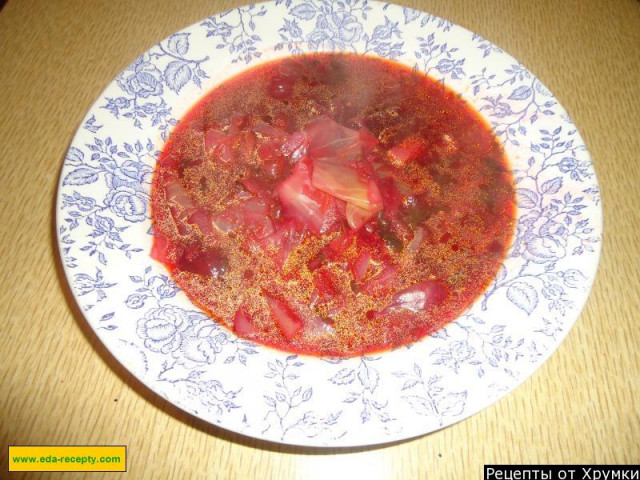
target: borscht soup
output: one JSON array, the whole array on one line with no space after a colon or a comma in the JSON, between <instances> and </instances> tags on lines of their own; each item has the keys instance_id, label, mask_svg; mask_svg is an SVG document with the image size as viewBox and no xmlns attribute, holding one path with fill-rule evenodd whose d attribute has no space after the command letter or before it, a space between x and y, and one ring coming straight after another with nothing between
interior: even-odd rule
<instances>
[{"instance_id":1,"label":"borscht soup","mask_svg":"<svg viewBox=\"0 0 640 480\"><path fill-rule=\"evenodd\" d=\"M421 339L459 317L479 297L495 277L514 233L515 207L513 180L505 154L487 123L460 96L435 79L397 63L365 55L322 53L293 56L256 66L222 83L200 100L175 127L158 160L151 194L154 238L151 256L164 264L185 294L219 323L243 338L290 352L312 355L345 357L391 349Z\"/></svg>"}]
</instances>

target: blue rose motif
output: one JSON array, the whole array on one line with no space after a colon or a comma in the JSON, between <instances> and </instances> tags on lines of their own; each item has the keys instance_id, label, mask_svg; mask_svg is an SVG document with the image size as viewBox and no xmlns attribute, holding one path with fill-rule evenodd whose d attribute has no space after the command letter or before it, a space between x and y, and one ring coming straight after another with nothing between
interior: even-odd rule
<instances>
[{"instance_id":1,"label":"blue rose motif","mask_svg":"<svg viewBox=\"0 0 640 480\"><path fill-rule=\"evenodd\" d=\"M566 256L567 237L569 232L564 225L553 220L543 217L534 223L529 233L525 235L524 248L523 256L527 259L539 264L556 261Z\"/></svg>"},{"instance_id":2,"label":"blue rose motif","mask_svg":"<svg viewBox=\"0 0 640 480\"><path fill-rule=\"evenodd\" d=\"M569 157L564 157L558 165L560 171L564 173L568 173L573 171L577 169L579 165L577 160L575 158Z\"/></svg>"},{"instance_id":3,"label":"blue rose motif","mask_svg":"<svg viewBox=\"0 0 640 480\"><path fill-rule=\"evenodd\" d=\"M183 365L188 368L192 368L196 365L211 364L215 363L216 357L222 350L222 345L209 338L201 338L190 336L185 337L178 350L173 353L173 357L177 357L178 363Z\"/></svg>"},{"instance_id":4,"label":"blue rose motif","mask_svg":"<svg viewBox=\"0 0 640 480\"><path fill-rule=\"evenodd\" d=\"M215 321L203 314L200 319L196 322L194 324L193 330L197 337L202 338L211 338L216 337L220 343L225 344L229 337L228 333Z\"/></svg>"},{"instance_id":5,"label":"blue rose motif","mask_svg":"<svg viewBox=\"0 0 640 480\"><path fill-rule=\"evenodd\" d=\"M381 40L385 40L391 37L393 33L398 31L397 28L398 23L392 23L389 18L385 17L385 24L376 26L374 30L372 38Z\"/></svg>"},{"instance_id":6,"label":"blue rose motif","mask_svg":"<svg viewBox=\"0 0 640 480\"><path fill-rule=\"evenodd\" d=\"M110 189L117 188L121 186L126 186L134 188L137 188L144 183L149 183L153 170L150 166L138 161L127 160L120 166L107 173L106 178L107 184Z\"/></svg>"},{"instance_id":7,"label":"blue rose motif","mask_svg":"<svg viewBox=\"0 0 640 480\"><path fill-rule=\"evenodd\" d=\"M579 162L576 158L570 157L564 157L557 165L559 169L562 173L569 173L571 178L578 181L582 181L583 177L588 178L592 176L588 169L588 162Z\"/></svg>"},{"instance_id":8,"label":"blue rose motif","mask_svg":"<svg viewBox=\"0 0 640 480\"><path fill-rule=\"evenodd\" d=\"M450 349L450 353L451 357L456 363L464 361L472 357L475 351L472 347L470 347L466 341L456 341L451 343Z\"/></svg>"},{"instance_id":9,"label":"blue rose motif","mask_svg":"<svg viewBox=\"0 0 640 480\"><path fill-rule=\"evenodd\" d=\"M86 295L94 291L96 287L95 282L89 275L83 274L79 274L74 277L74 287L78 292L79 296Z\"/></svg>"},{"instance_id":10,"label":"blue rose motif","mask_svg":"<svg viewBox=\"0 0 640 480\"><path fill-rule=\"evenodd\" d=\"M557 285L550 284L545 286L542 290L542 294L549 300L557 300L561 299L564 294L564 290L561 286Z\"/></svg>"},{"instance_id":11,"label":"blue rose motif","mask_svg":"<svg viewBox=\"0 0 640 480\"><path fill-rule=\"evenodd\" d=\"M114 190L111 190L105 199L105 203L114 214L130 222L139 222L146 219L147 207L149 200L148 196L144 193L129 187L120 187Z\"/></svg>"},{"instance_id":12,"label":"blue rose motif","mask_svg":"<svg viewBox=\"0 0 640 480\"><path fill-rule=\"evenodd\" d=\"M159 298L164 299L169 298L175 296L178 291L177 286L167 283L163 283L156 288L156 292Z\"/></svg>"},{"instance_id":13,"label":"blue rose motif","mask_svg":"<svg viewBox=\"0 0 640 480\"><path fill-rule=\"evenodd\" d=\"M161 95L163 92L162 80L163 76L161 71L142 57L128 67L123 74L119 77L117 81L120 87L126 92L131 95L144 98Z\"/></svg>"},{"instance_id":14,"label":"blue rose motif","mask_svg":"<svg viewBox=\"0 0 640 480\"><path fill-rule=\"evenodd\" d=\"M144 343L145 347L155 352L168 353L177 350L182 345L183 333L190 325L190 319L189 312L178 307L172 306L151 309L145 316L138 321L137 330L137 335L144 339Z\"/></svg>"},{"instance_id":15,"label":"blue rose motif","mask_svg":"<svg viewBox=\"0 0 640 480\"><path fill-rule=\"evenodd\" d=\"M126 108L130 106L131 101L123 97L120 97L110 100L110 103L117 108Z\"/></svg>"},{"instance_id":16,"label":"blue rose motif","mask_svg":"<svg viewBox=\"0 0 640 480\"><path fill-rule=\"evenodd\" d=\"M88 212L94 209L96 204L95 200L89 197L81 196L77 195L74 199L75 203L80 211Z\"/></svg>"},{"instance_id":17,"label":"blue rose motif","mask_svg":"<svg viewBox=\"0 0 640 480\"><path fill-rule=\"evenodd\" d=\"M207 33L207 37L212 36L216 36L227 37L232 34L233 28L229 24L225 22L219 23L213 18L213 23L210 29Z\"/></svg>"},{"instance_id":18,"label":"blue rose motif","mask_svg":"<svg viewBox=\"0 0 640 480\"><path fill-rule=\"evenodd\" d=\"M524 257L536 263L544 263L556 261L566 255L564 247L557 239L550 237L535 237L532 241L527 242Z\"/></svg>"},{"instance_id":19,"label":"blue rose motif","mask_svg":"<svg viewBox=\"0 0 640 480\"><path fill-rule=\"evenodd\" d=\"M138 294L131 294L127 299L125 303L126 303L127 307L128 307L132 309L136 309L140 308L145 305L144 304L144 303L146 296Z\"/></svg>"},{"instance_id":20,"label":"blue rose motif","mask_svg":"<svg viewBox=\"0 0 640 480\"><path fill-rule=\"evenodd\" d=\"M93 222L93 226L96 231L100 233L104 233L111 232L114 227L114 222L112 219L98 215L96 215Z\"/></svg>"},{"instance_id":21,"label":"blue rose motif","mask_svg":"<svg viewBox=\"0 0 640 480\"><path fill-rule=\"evenodd\" d=\"M584 274L578 270L574 269L569 269L562 274L562 278L565 285L570 288L576 288L579 286L584 285L586 278Z\"/></svg>"},{"instance_id":22,"label":"blue rose motif","mask_svg":"<svg viewBox=\"0 0 640 480\"><path fill-rule=\"evenodd\" d=\"M388 43L380 43L375 47L374 51L379 55L383 57L388 57L391 52L392 49L390 44Z\"/></svg>"},{"instance_id":23,"label":"blue rose motif","mask_svg":"<svg viewBox=\"0 0 640 480\"><path fill-rule=\"evenodd\" d=\"M215 363L216 357L223 349L224 345L228 342L229 336L215 321L202 315L194 324L192 329L189 330L189 335L184 337L181 345L179 349L173 352L173 356L177 359L178 363L183 365L188 368L193 368L198 365L209 364Z\"/></svg>"},{"instance_id":24,"label":"blue rose motif","mask_svg":"<svg viewBox=\"0 0 640 480\"><path fill-rule=\"evenodd\" d=\"M315 30L310 34L309 39L310 43L314 45L316 49L328 50L341 49L358 41L361 37L363 29L356 17L346 12L335 12L328 15L322 15L318 16Z\"/></svg>"},{"instance_id":25,"label":"blue rose motif","mask_svg":"<svg viewBox=\"0 0 640 480\"><path fill-rule=\"evenodd\" d=\"M505 102L498 102L494 107L493 112L493 116L499 118L503 118L507 116L512 115L513 113L509 104Z\"/></svg>"},{"instance_id":26,"label":"blue rose motif","mask_svg":"<svg viewBox=\"0 0 640 480\"><path fill-rule=\"evenodd\" d=\"M441 59L438 63L436 67L439 72L443 74L451 73L455 70L457 62L451 59Z\"/></svg>"},{"instance_id":27,"label":"blue rose motif","mask_svg":"<svg viewBox=\"0 0 640 480\"><path fill-rule=\"evenodd\" d=\"M309 42L313 49L318 50L335 50L336 46L331 38L328 33L322 30L314 30L309 36Z\"/></svg>"},{"instance_id":28,"label":"blue rose motif","mask_svg":"<svg viewBox=\"0 0 640 480\"><path fill-rule=\"evenodd\" d=\"M291 35L293 37L300 37L304 34L302 30L298 24L297 21L294 20L290 22L287 20L285 20L285 25L287 29L287 30Z\"/></svg>"},{"instance_id":29,"label":"blue rose motif","mask_svg":"<svg viewBox=\"0 0 640 480\"><path fill-rule=\"evenodd\" d=\"M539 230L541 235L548 236L554 236L567 237L568 231L563 223L552 220L548 220L541 225Z\"/></svg>"},{"instance_id":30,"label":"blue rose motif","mask_svg":"<svg viewBox=\"0 0 640 480\"><path fill-rule=\"evenodd\" d=\"M469 345L467 341L455 341L450 344L448 349L437 349L431 353L439 356L435 363L436 365L443 364L452 368L457 372L461 364L470 359L475 355L475 349Z\"/></svg>"},{"instance_id":31,"label":"blue rose motif","mask_svg":"<svg viewBox=\"0 0 640 480\"><path fill-rule=\"evenodd\" d=\"M355 16L342 12L332 14L329 18L331 20L327 23L337 35L344 43L349 44L356 42L360 39L363 29L362 25L360 24Z\"/></svg>"}]
</instances>

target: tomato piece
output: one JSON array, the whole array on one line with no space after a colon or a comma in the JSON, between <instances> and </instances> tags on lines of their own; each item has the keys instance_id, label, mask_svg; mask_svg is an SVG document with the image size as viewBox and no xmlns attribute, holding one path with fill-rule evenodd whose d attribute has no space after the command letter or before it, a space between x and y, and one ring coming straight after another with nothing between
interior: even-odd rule
<instances>
[{"instance_id":1,"label":"tomato piece","mask_svg":"<svg viewBox=\"0 0 640 480\"><path fill-rule=\"evenodd\" d=\"M458 145L456 140L446 133L442 135L441 140L436 146L436 148L441 155L449 155L447 156L455 155L458 151Z\"/></svg>"},{"instance_id":2,"label":"tomato piece","mask_svg":"<svg viewBox=\"0 0 640 480\"><path fill-rule=\"evenodd\" d=\"M286 100L292 96L293 90L295 82L295 78L290 76L280 75L276 75L272 78L268 88L268 92L270 96L276 99L281 100Z\"/></svg>"},{"instance_id":3,"label":"tomato piece","mask_svg":"<svg viewBox=\"0 0 640 480\"><path fill-rule=\"evenodd\" d=\"M269 183L266 179L252 176L249 176L242 179L241 183L248 193L249 192L259 198L268 198L273 194L270 190Z\"/></svg>"},{"instance_id":4,"label":"tomato piece","mask_svg":"<svg viewBox=\"0 0 640 480\"><path fill-rule=\"evenodd\" d=\"M213 158L228 164L237 160L250 164L254 156L254 152L256 147L256 137L253 131L240 131L236 128L232 129L230 127L229 133L225 134L217 130L208 130L205 134L205 152Z\"/></svg>"},{"instance_id":5,"label":"tomato piece","mask_svg":"<svg viewBox=\"0 0 640 480\"><path fill-rule=\"evenodd\" d=\"M448 290L441 282L434 280L421 282L396 293L392 298L392 305L401 308L416 312L428 309L438 305L444 301L448 296Z\"/></svg>"},{"instance_id":6,"label":"tomato piece","mask_svg":"<svg viewBox=\"0 0 640 480\"><path fill-rule=\"evenodd\" d=\"M374 180L369 180L368 185L367 195L367 199L369 206L368 210L372 211L372 213L376 213L383 209L383 205L382 196L377 184Z\"/></svg>"},{"instance_id":7,"label":"tomato piece","mask_svg":"<svg viewBox=\"0 0 640 480\"><path fill-rule=\"evenodd\" d=\"M333 252L334 256L341 254L347 249L351 246L356 235L352 232L349 232L339 236L332 240L327 244L326 248L332 252Z\"/></svg>"},{"instance_id":8,"label":"tomato piece","mask_svg":"<svg viewBox=\"0 0 640 480\"><path fill-rule=\"evenodd\" d=\"M408 148L398 145L388 150L388 157L390 161L393 165L397 167L401 167L405 166L413 160L412 153Z\"/></svg>"},{"instance_id":9,"label":"tomato piece","mask_svg":"<svg viewBox=\"0 0 640 480\"><path fill-rule=\"evenodd\" d=\"M170 204L181 207L181 211L187 211L195 207L189 195L180 181L175 178L168 182L165 188L165 197Z\"/></svg>"},{"instance_id":10,"label":"tomato piece","mask_svg":"<svg viewBox=\"0 0 640 480\"><path fill-rule=\"evenodd\" d=\"M325 249L323 249L307 263L307 267L312 271L316 270L325 264L325 262L330 261L330 259L324 255L325 251Z\"/></svg>"},{"instance_id":11,"label":"tomato piece","mask_svg":"<svg viewBox=\"0 0 640 480\"><path fill-rule=\"evenodd\" d=\"M318 252L307 264L308 268L312 271L316 270L326 263L337 260L352 243L355 237L352 230L337 237L331 241Z\"/></svg>"},{"instance_id":12,"label":"tomato piece","mask_svg":"<svg viewBox=\"0 0 640 480\"><path fill-rule=\"evenodd\" d=\"M251 131L243 131L234 137L233 144L235 159L240 162L251 164L255 162L255 154L257 143L257 139L255 133Z\"/></svg>"},{"instance_id":13,"label":"tomato piece","mask_svg":"<svg viewBox=\"0 0 640 480\"><path fill-rule=\"evenodd\" d=\"M265 292L265 296L270 312L275 319L278 327L287 340L291 341L295 336L303 327L303 323L299 316L297 315L285 301L275 297Z\"/></svg>"},{"instance_id":14,"label":"tomato piece","mask_svg":"<svg viewBox=\"0 0 640 480\"><path fill-rule=\"evenodd\" d=\"M216 145L211 151L212 156L217 159L224 163L230 163L235 160L234 147L235 139L231 137L225 137L223 140L219 141Z\"/></svg>"},{"instance_id":15,"label":"tomato piece","mask_svg":"<svg viewBox=\"0 0 640 480\"><path fill-rule=\"evenodd\" d=\"M243 204L243 213L244 227L250 230L253 234L259 238L267 236L273 233L274 229L272 219L268 216L269 212L269 205L258 199L250 199Z\"/></svg>"},{"instance_id":16,"label":"tomato piece","mask_svg":"<svg viewBox=\"0 0 640 480\"><path fill-rule=\"evenodd\" d=\"M385 212L392 215L399 211L403 205L403 196L398 187L396 180L390 176L388 176L378 180L379 190L380 191Z\"/></svg>"}]
</instances>

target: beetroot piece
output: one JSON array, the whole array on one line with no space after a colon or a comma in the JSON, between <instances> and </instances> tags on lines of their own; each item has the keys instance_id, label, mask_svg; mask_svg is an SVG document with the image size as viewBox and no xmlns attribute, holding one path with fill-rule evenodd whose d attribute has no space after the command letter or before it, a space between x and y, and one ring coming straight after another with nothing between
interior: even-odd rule
<instances>
[{"instance_id":1,"label":"beetroot piece","mask_svg":"<svg viewBox=\"0 0 640 480\"><path fill-rule=\"evenodd\" d=\"M275 319L278 326L281 332L289 342L290 342L303 327L303 323L299 316L284 301L269 294L265 293L265 297L267 301L268 308Z\"/></svg>"},{"instance_id":2,"label":"beetroot piece","mask_svg":"<svg viewBox=\"0 0 640 480\"><path fill-rule=\"evenodd\" d=\"M154 235L154 239L151 251L151 256L152 258L173 268L173 263L169 257L169 255L171 244L169 240L165 236L160 233L156 232Z\"/></svg>"},{"instance_id":3,"label":"beetroot piece","mask_svg":"<svg viewBox=\"0 0 640 480\"><path fill-rule=\"evenodd\" d=\"M203 248L199 245L193 244L184 249L175 266L180 271L184 271L198 274L207 277L219 278L227 272L228 266L228 260L220 250L216 248Z\"/></svg>"},{"instance_id":4,"label":"beetroot piece","mask_svg":"<svg viewBox=\"0 0 640 480\"><path fill-rule=\"evenodd\" d=\"M250 315L245 309L241 307L236 312L234 316L233 323L233 329L236 334L243 336L249 336L258 332L259 331L253 324L252 319Z\"/></svg>"}]
</instances>

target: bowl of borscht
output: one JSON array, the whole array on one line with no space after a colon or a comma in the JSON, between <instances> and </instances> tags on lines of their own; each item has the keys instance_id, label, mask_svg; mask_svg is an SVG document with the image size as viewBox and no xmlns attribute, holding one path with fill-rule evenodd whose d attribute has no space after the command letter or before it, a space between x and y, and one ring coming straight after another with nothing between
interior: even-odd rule
<instances>
[{"instance_id":1,"label":"bowl of borscht","mask_svg":"<svg viewBox=\"0 0 640 480\"><path fill-rule=\"evenodd\" d=\"M484 38L431 14L391 4L362 1L277 0L218 13L166 38L145 52L112 81L83 120L65 159L58 192L57 229L61 257L71 289L89 324L114 356L149 388L185 411L223 428L265 440L305 446L350 446L379 444L422 435L464 419L499 399L532 374L557 348L580 313L593 281L599 256L602 226L598 185L586 147L571 119L549 90L521 64Z\"/></svg>"}]
</instances>

